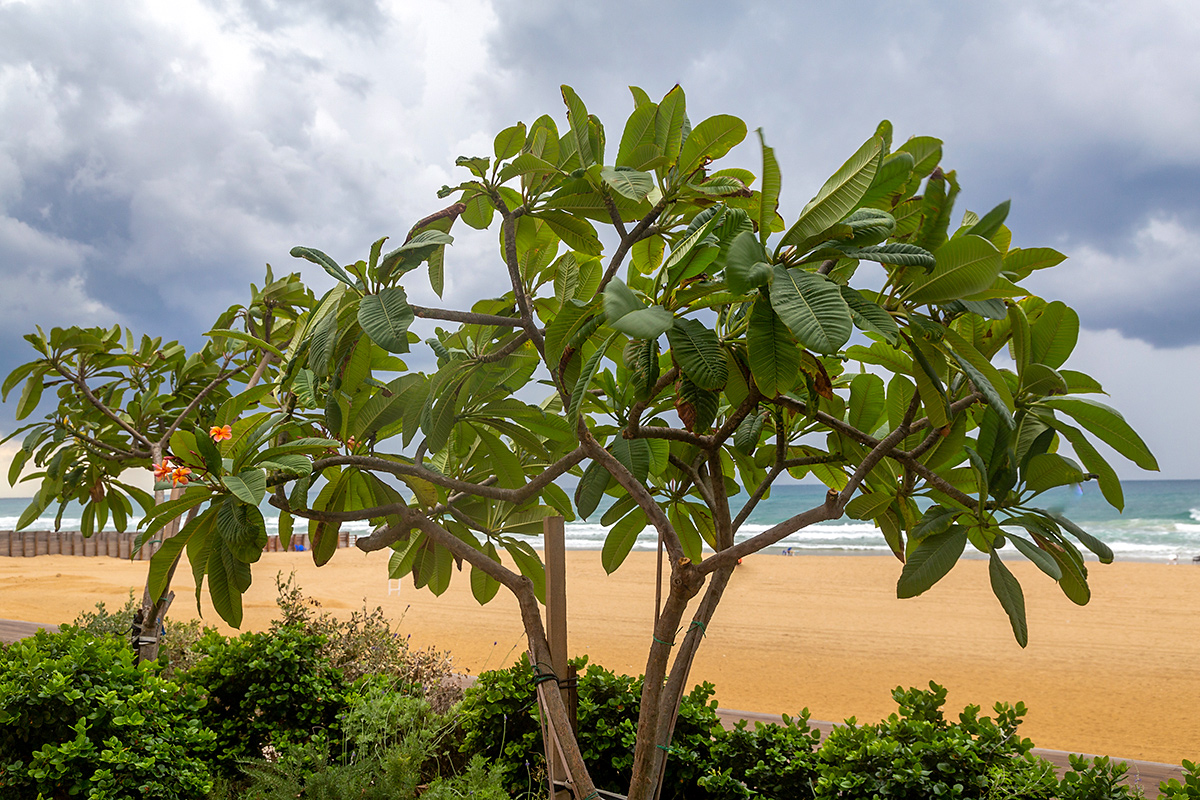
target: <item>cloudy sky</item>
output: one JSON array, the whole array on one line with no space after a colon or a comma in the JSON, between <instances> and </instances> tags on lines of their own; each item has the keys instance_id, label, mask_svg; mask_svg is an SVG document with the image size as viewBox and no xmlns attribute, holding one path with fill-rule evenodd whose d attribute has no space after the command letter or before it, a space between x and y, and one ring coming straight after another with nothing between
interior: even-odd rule
<instances>
[{"instance_id":1,"label":"cloudy sky","mask_svg":"<svg viewBox=\"0 0 1200 800\"><path fill-rule=\"evenodd\" d=\"M824 179L887 117L899 139L930 134L946 140L945 164L957 169L964 191L958 208L984 211L1011 197L1014 245L1057 247L1072 258L1031 287L1078 308L1085 328L1071 366L1095 375L1154 450L1163 469L1157 477L1120 461L1122 477L1199 478L1200 427L1192 414L1200 391L1200 268L1200 11L1191 0L971 3L551 2L547 0L208 0L0 3L0 373L30 358L21 336L36 325L117 324L195 344L219 311L242 298L269 261L279 272L299 270L319 289L329 285L325 274L287 255L296 243L320 247L344 263L361 258L380 235L403 236L413 221L440 207L435 190L463 179L452 163L457 155L489 154L495 131L546 112L565 119L558 86L571 83L616 137L631 106L627 85L640 85L657 98L678 82L686 89L691 120L729 112L764 130L784 169L783 217L794 217ZM492 233L471 237L464 227L448 262L448 304L500 291ZM758 163L757 145L749 141L729 157L752 168ZM12 430L13 396L0 411L0 431Z\"/></svg>"}]
</instances>

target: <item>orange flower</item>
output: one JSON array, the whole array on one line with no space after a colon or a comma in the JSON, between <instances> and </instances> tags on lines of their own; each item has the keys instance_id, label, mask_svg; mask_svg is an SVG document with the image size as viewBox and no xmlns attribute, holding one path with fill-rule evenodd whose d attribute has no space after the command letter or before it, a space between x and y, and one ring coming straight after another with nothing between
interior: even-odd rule
<instances>
[{"instance_id":1,"label":"orange flower","mask_svg":"<svg viewBox=\"0 0 1200 800\"><path fill-rule=\"evenodd\" d=\"M171 478L174 486L185 485L188 483L188 477L192 471L186 467L178 467L173 470L171 474Z\"/></svg>"},{"instance_id":2,"label":"orange flower","mask_svg":"<svg viewBox=\"0 0 1200 800\"><path fill-rule=\"evenodd\" d=\"M161 464L154 465L154 475L156 481L162 481L167 479L172 473L172 468L169 461L165 456Z\"/></svg>"},{"instance_id":3,"label":"orange flower","mask_svg":"<svg viewBox=\"0 0 1200 800\"><path fill-rule=\"evenodd\" d=\"M225 425L223 426L214 426L210 428L210 436L214 442L219 442L233 438L232 437L231 425Z\"/></svg>"}]
</instances>

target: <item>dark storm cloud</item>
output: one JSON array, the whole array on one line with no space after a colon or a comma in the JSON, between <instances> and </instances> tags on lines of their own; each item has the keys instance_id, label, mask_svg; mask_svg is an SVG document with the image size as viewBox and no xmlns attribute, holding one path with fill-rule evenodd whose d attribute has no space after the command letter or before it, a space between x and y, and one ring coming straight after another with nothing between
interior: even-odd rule
<instances>
[{"instance_id":1,"label":"dark storm cloud","mask_svg":"<svg viewBox=\"0 0 1200 800\"><path fill-rule=\"evenodd\" d=\"M687 91L693 122L710 113L734 113L765 132L785 172L781 212L793 216L829 173L872 131L879 118L891 118L898 139L930 134L946 140L945 165L957 169L964 188L957 214L968 208L982 212L1010 196L1016 245L1074 248L1094 264L1099 253L1143 272L1192 258L1191 253L1158 246L1153 260L1142 256L1138 236L1151 219L1167 215L1199 231L1200 148L1189 129L1200 121L1200 93L1190 76L1200 64L1200 28L1184 6L1163 2L1151 10L1110 4L974 6L949 12L935 4L796 4L788 14L765 4L693 3L579 5L505 2L491 41L499 73L486 79L496 108L558 107L557 83L569 82L608 124L609 142L616 141L631 104L624 85L637 82L658 96L678 80ZM1094 270L1085 291L1052 285L1079 308L1086 323L1167 347L1200 342L1200 315L1189 314L1188 301L1200 287L1200 270L1172 270L1179 282L1149 281L1137 292L1138 302L1103 270ZM754 169L757 154L744 148L733 156ZM602 27L609 35L585 35Z\"/></svg>"},{"instance_id":2,"label":"dark storm cloud","mask_svg":"<svg viewBox=\"0 0 1200 800\"><path fill-rule=\"evenodd\" d=\"M607 125L610 150L632 105L626 85L640 85L657 98L678 82L687 90L691 121L729 112L764 130L784 169L783 215L793 218L821 183L887 117L898 137L939 135L965 187L959 207L983 210L1010 196L1016 245L1055 245L1073 258L1036 288L1077 306L1085 323L1169 348L1200 341L1200 322L1187 312L1187 299L1200 294L1192 253L1200 252L1200 207L1192 189L1200 176L1200 22L1188 2L1007 4L684 2L561 3L550 0L448 0L387 5L373 0L184 0L172 3L50 1L0 4L0 369L4 373L29 352L19 336L39 324L121 324L198 344L200 331L272 263L277 274L299 270L320 289L329 277L286 255L296 243L319 247L343 262L361 258L379 235L402 236L412 221L439 208L436 187L465 179L454 156L489 153L495 130L548 112L565 125L559 84L572 84ZM447 306L505 291L495 271L495 234L457 230L447 272ZM757 170L759 155L753 134L729 161ZM419 281L409 295L422 304L441 302Z\"/></svg>"}]
</instances>

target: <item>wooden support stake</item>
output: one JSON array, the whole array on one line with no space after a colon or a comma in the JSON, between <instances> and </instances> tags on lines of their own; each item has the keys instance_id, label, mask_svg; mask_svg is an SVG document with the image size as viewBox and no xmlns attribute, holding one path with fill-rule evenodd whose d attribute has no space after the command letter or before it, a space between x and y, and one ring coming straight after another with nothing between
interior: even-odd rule
<instances>
[{"instance_id":1,"label":"wooden support stake","mask_svg":"<svg viewBox=\"0 0 1200 800\"><path fill-rule=\"evenodd\" d=\"M560 516L552 516L544 518L544 554L546 577L545 598L547 634L553 671L563 685L560 689L564 702L568 703L568 691L565 687L568 670L566 587L565 564L565 532L564 519ZM546 743L546 754L551 800L560 800L571 797L569 793L555 788L556 784L567 781L569 777L564 771L557 736L563 732L555 732Z\"/></svg>"}]
</instances>

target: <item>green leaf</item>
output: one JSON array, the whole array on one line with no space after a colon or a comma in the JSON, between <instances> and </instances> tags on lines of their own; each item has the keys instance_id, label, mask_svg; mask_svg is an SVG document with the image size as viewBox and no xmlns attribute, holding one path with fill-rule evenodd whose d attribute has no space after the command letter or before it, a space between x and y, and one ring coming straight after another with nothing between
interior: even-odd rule
<instances>
[{"instance_id":1,"label":"green leaf","mask_svg":"<svg viewBox=\"0 0 1200 800\"><path fill-rule=\"evenodd\" d=\"M672 356L684 374L701 390L717 391L724 387L728 377L727 365L716 333L697 320L677 317L672 328L667 331L667 337L671 347Z\"/></svg>"},{"instance_id":2,"label":"green leaf","mask_svg":"<svg viewBox=\"0 0 1200 800\"><path fill-rule=\"evenodd\" d=\"M1108 545L1085 531L1073 522L1060 514L1050 514L1045 512L1062 527L1074 536L1089 550L1097 556L1101 563L1108 564L1114 561L1114 553Z\"/></svg>"},{"instance_id":3,"label":"green leaf","mask_svg":"<svg viewBox=\"0 0 1200 800\"><path fill-rule=\"evenodd\" d=\"M675 320L671 312L660 306L646 307L627 285L615 276L606 286L604 292L604 307L608 325L614 329L635 339L653 340L670 330L674 324Z\"/></svg>"},{"instance_id":4,"label":"green leaf","mask_svg":"<svg viewBox=\"0 0 1200 800\"><path fill-rule=\"evenodd\" d=\"M914 158L912 181L918 181L929 175L941 160L943 142L933 137L923 136L918 136L911 138L895 149L897 153L908 153Z\"/></svg>"},{"instance_id":5,"label":"green leaf","mask_svg":"<svg viewBox=\"0 0 1200 800\"><path fill-rule=\"evenodd\" d=\"M1088 472L1096 475L1101 492L1108 503L1119 511L1123 511L1124 503L1122 486L1116 472L1087 439L1081 431L1058 420L1054 420L1053 425L1068 441Z\"/></svg>"},{"instance_id":6,"label":"green leaf","mask_svg":"<svg viewBox=\"0 0 1200 800\"><path fill-rule=\"evenodd\" d=\"M950 530L959 514L957 510L937 505L928 508L914 527L911 534L911 539L915 544L930 536L943 534Z\"/></svg>"},{"instance_id":7,"label":"green leaf","mask_svg":"<svg viewBox=\"0 0 1200 800\"><path fill-rule=\"evenodd\" d=\"M1094 378L1082 372L1072 370L1060 369L1057 370L1066 383L1068 394L1089 393L1105 393L1101 384Z\"/></svg>"},{"instance_id":8,"label":"green leaf","mask_svg":"<svg viewBox=\"0 0 1200 800\"><path fill-rule=\"evenodd\" d=\"M753 304L746 334L748 359L754 381L763 395L768 398L774 398L791 390L796 384L799 375L800 351L790 332L765 297L758 297Z\"/></svg>"},{"instance_id":9,"label":"green leaf","mask_svg":"<svg viewBox=\"0 0 1200 800\"><path fill-rule=\"evenodd\" d=\"M162 597L166 590L168 581L181 554L193 536L206 536L211 534L216 520L216 508L211 506L190 521L174 536L166 539L150 559L147 581L147 586L152 598L156 600Z\"/></svg>"},{"instance_id":10,"label":"green leaf","mask_svg":"<svg viewBox=\"0 0 1200 800\"><path fill-rule=\"evenodd\" d=\"M515 489L525 485L525 475L519 457L513 449L506 445L497 437L477 427L474 431L483 443L490 458L490 462L488 470L497 476L499 487Z\"/></svg>"},{"instance_id":11,"label":"green leaf","mask_svg":"<svg viewBox=\"0 0 1200 800\"><path fill-rule=\"evenodd\" d=\"M727 285L730 291L736 294L745 294L769 283L772 275L772 267L767 261L767 255L753 232L745 231L737 236L730 245L726 255L724 273Z\"/></svg>"},{"instance_id":12,"label":"green leaf","mask_svg":"<svg viewBox=\"0 0 1200 800\"><path fill-rule=\"evenodd\" d=\"M1084 474L1076 463L1058 454L1046 453L1032 456L1024 470L1024 476L1027 488L1037 494L1058 486L1078 484L1084 482Z\"/></svg>"},{"instance_id":13,"label":"green leaf","mask_svg":"<svg viewBox=\"0 0 1200 800\"><path fill-rule=\"evenodd\" d=\"M708 163L725 155L735 146L744 140L747 132L746 124L739 118L728 115L717 115L703 120L694 127L683 144L678 161L679 174L686 176Z\"/></svg>"},{"instance_id":14,"label":"green leaf","mask_svg":"<svg viewBox=\"0 0 1200 800\"><path fill-rule=\"evenodd\" d=\"M229 498L217 505L216 528L230 554L239 561L246 563L256 562L260 558L267 541L264 517L257 507L240 503L233 499Z\"/></svg>"},{"instance_id":15,"label":"green leaf","mask_svg":"<svg viewBox=\"0 0 1200 800\"><path fill-rule=\"evenodd\" d=\"M1002 416L1009 427L1015 427L1011 414L1015 409L1015 404L1007 383L999 371L971 343L952 328L947 328L943 336L942 348L957 364Z\"/></svg>"},{"instance_id":16,"label":"green leaf","mask_svg":"<svg viewBox=\"0 0 1200 800\"><path fill-rule=\"evenodd\" d=\"M894 495L883 493L863 493L852 499L845 507L846 514L853 519L863 520L872 519L883 513L892 503L895 499Z\"/></svg>"},{"instance_id":17,"label":"green leaf","mask_svg":"<svg viewBox=\"0 0 1200 800\"><path fill-rule=\"evenodd\" d=\"M1080 325L1077 313L1060 301L1053 301L1043 308L1039 317L1030 325L1031 343L1031 361L1056 369L1064 363L1073 351L1077 341Z\"/></svg>"},{"instance_id":18,"label":"green leaf","mask_svg":"<svg viewBox=\"0 0 1200 800\"><path fill-rule=\"evenodd\" d=\"M408 330L415 318L411 307L408 303L404 289L400 287L391 287L380 290L378 294L364 296L359 303L357 319L364 332L376 344L391 353L405 353L409 351Z\"/></svg>"},{"instance_id":19,"label":"green leaf","mask_svg":"<svg viewBox=\"0 0 1200 800\"><path fill-rule=\"evenodd\" d=\"M668 164L676 163L683 140L683 131L686 121L686 100L684 90L677 84L665 95L657 107L655 118L655 134L654 143L665 158Z\"/></svg>"},{"instance_id":20,"label":"green leaf","mask_svg":"<svg viewBox=\"0 0 1200 800\"><path fill-rule=\"evenodd\" d=\"M681 271L689 262L694 251L701 247L705 240L723 221L726 209L722 206L718 206L715 211L700 213L708 217L702 224L689 228L689 233L683 240L676 243L661 269L674 280L679 280L681 276ZM699 214L696 223L701 218Z\"/></svg>"},{"instance_id":21,"label":"green leaf","mask_svg":"<svg viewBox=\"0 0 1200 800\"><path fill-rule=\"evenodd\" d=\"M836 353L848 341L853 328L851 314L838 286L822 276L799 269L787 269L777 264L773 270L773 279L771 287L771 303L775 311L796 337L804 346L819 353L828 354Z\"/></svg>"},{"instance_id":22,"label":"green leaf","mask_svg":"<svg viewBox=\"0 0 1200 800\"><path fill-rule=\"evenodd\" d=\"M576 488L574 497L577 511L581 520L590 517L597 507L611 479L610 473L598 462L592 461L586 468Z\"/></svg>"},{"instance_id":23,"label":"green leaf","mask_svg":"<svg viewBox=\"0 0 1200 800\"><path fill-rule=\"evenodd\" d=\"M1028 640L1028 630L1023 593L1018 581L1003 563L994 549L990 552L989 573L992 589L1008 616L1016 639L1021 647L1026 647Z\"/></svg>"},{"instance_id":24,"label":"green leaf","mask_svg":"<svg viewBox=\"0 0 1200 800\"><path fill-rule=\"evenodd\" d=\"M1007 532L1006 537L1014 546L1020 552L1046 574L1056 581L1060 580L1062 576L1062 571L1058 563L1050 554L1023 538Z\"/></svg>"},{"instance_id":25,"label":"green leaf","mask_svg":"<svg viewBox=\"0 0 1200 800\"><path fill-rule=\"evenodd\" d=\"M545 222L558 237L570 248L588 255L599 256L603 249L595 230L587 220L561 211L551 210L543 210L532 216Z\"/></svg>"},{"instance_id":26,"label":"green leaf","mask_svg":"<svg viewBox=\"0 0 1200 800\"><path fill-rule=\"evenodd\" d=\"M991 210L960 235L965 235L969 234L979 236L986 239L991 239L1001 228L1009 212L1011 201L1005 200Z\"/></svg>"},{"instance_id":27,"label":"green leaf","mask_svg":"<svg viewBox=\"0 0 1200 800\"><path fill-rule=\"evenodd\" d=\"M986 290L995 282L1004 264L1000 253L990 241L979 237L968 235L951 240L938 248L935 254L937 264L930 273L917 275L904 291L906 301L916 304L938 303L970 296Z\"/></svg>"},{"instance_id":28,"label":"green leaf","mask_svg":"<svg viewBox=\"0 0 1200 800\"><path fill-rule=\"evenodd\" d=\"M847 421L855 428L869 435L875 432L884 419L886 411L886 399L882 377L869 373L860 373L851 378Z\"/></svg>"},{"instance_id":29,"label":"green leaf","mask_svg":"<svg viewBox=\"0 0 1200 800\"><path fill-rule=\"evenodd\" d=\"M314 248L296 246L291 249L290 256L305 259L322 267L326 272L345 285L360 291L363 289L361 282L352 279L338 263L321 251Z\"/></svg>"},{"instance_id":30,"label":"green leaf","mask_svg":"<svg viewBox=\"0 0 1200 800\"><path fill-rule=\"evenodd\" d=\"M861 204L866 207L891 208L892 202L905 188L911 179L915 161L911 153L897 152L884 157L869 189L862 199Z\"/></svg>"},{"instance_id":31,"label":"green leaf","mask_svg":"<svg viewBox=\"0 0 1200 800\"><path fill-rule=\"evenodd\" d=\"M497 161L508 159L518 154L524 145L526 138L526 128L523 122L519 122L515 125L504 129L494 138L494 151Z\"/></svg>"},{"instance_id":32,"label":"green leaf","mask_svg":"<svg viewBox=\"0 0 1200 800\"><path fill-rule=\"evenodd\" d=\"M1119 453L1143 469L1157 472L1160 467L1144 442L1115 409L1090 399L1070 397L1051 397L1040 400L1039 405L1061 411L1074 418L1083 428L1103 441Z\"/></svg>"},{"instance_id":33,"label":"green leaf","mask_svg":"<svg viewBox=\"0 0 1200 800\"><path fill-rule=\"evenodd\" d=\"M606 184L610 186L621 195L635 201L640 202L645 199L655 188L654 177L648 173L626 168L622 169L605 166L601 171L601 176Z\"/></svg>"},{"instance_id":34,"label":"green leaf","mask_svg":"<svg viewBox=\"0 0 1200 800\"><path fill-rule=\"evenodd\" d=\"M652 103L645 103L638 106L627 120L618 150L616 165L628 167L639 168L640 164L635 161L634 153L644 146L654 147L654 128L657 106Z\"/></svg>"},{"instance_id":35,"label":"green leaf","mask_svg":"<svg viewBox=\"0 0 1200 800\"><path fill-rule=\"evenodd\" d=\"M226 546L221 536L209 536L207 552L208 556L207 570L209 593L214 607L225 622L236 629L240 627L243 614L241 585L245 585L249 570L247 565L235 559Z\"/></svg>"},{"instance_id":36,"label":"green leaf","mask_svg":"<svg viewBox=\"0 0 1200 800\"><path fill-rule=\"evenodd\" d=\"M899 329L894 319L887 311L877 304L863 297L859 291L848 286L839 286L840 292L850 311L853 323L861 330L877 333L894 346L899 342Z\"/></svg>"},{"instance_id":37,"label":"green leaf","mask_svg":"<svg viewBox=\"0 0 1200 800\"><path fill-rule=\"evenodd\" d=\"M278 357L281 361L286 360L285 354L276 347L265 341L242 331L226 329L213 329L201 334L215 340L224 339L231 339L249 344L256 348L267 352Z\"/></svg>"},{"instance_id":38,"label":"green leaf","mask_svg":"<svg viewBox=\"0 0 1200 800\"><path fill-rule=\"evenodd\" d=\"M592 151L588 130L589 116L586 107L582 101L570 86L562 85L561 90L562 96L567 108L567 114L572 136L583 168L591 166L596 163L595 155Z\"/></svg>"},{"instance_id":39,"label":"green leaf","mask_svg":"<svg viewBox=\"0 0 1200 800\"><path fill-rule=\"evenodd\" d=\"M1021 376L1021 388L1027 393L1036 397L1042 397L1050 395L1059 395L1067 393L1067 384L1064 378L1055 370L1044 364L1036 363L1029 363L1025 368Z\"/></svg>"},{"instance_id":40,"label":"green leaf","mask_svg":"<svg viewBox=\"0 0 1200 800\"><path fill-rule=\"evenodd\" d=\"M823 186L817 194L803 209L797 221L786 233L780 243L779 248L798 245L818 233L832 226L856 208L872 183L881 159L883 141L876 135L862 145Z\"/></svg>"},{"instance_id":41,"label":"green leaf","mask_svg":"<svg viewBox=\"0 0 1200 800\"><path fill-rule=\"evenodd\" d=\"M618 568L628 555L636 541L638 536L646 526L646 518L644 512L639 508L635 508L613 526L608 533L602 548L601 563L607 574L611 574Z\"/></svg>"},{"instance_id":42,"label":"green leaf","mask_svg":"<svg viewBox=\"0 0 1200 800\"><path fill-rule=\"evenodd\" d=\"M39 371L31 375L26 382L15 411L15 420L19 421L29 416L36 408L41 399L43 388L43 373Z\"/></svg>"},{"instance_id":43,"label":"green leaf","mask_svg":"<svg viewBox=\"0 0 1200 800\"><path fill-rule=\"evenodd\" d=\"M963 526L955 525L945 533L933 534L922 540L914 552L908 557L897 584L897 597L902 598L915 597L925 592L950 571L963 553L967 540L967 529Z\"/></svg>"},{"instance_id":44,"label":"green leaf","mask_svg":"<svg viewBox=\"0 0 1200 800\"><path fill-rule=\"evenodd\" d=\"M600 363L608 348L615 340L620 333L614 332L594 351L581 371L573 389L568 410L568 419L573 428L578 421L583 401L599 367Z\"/></svg>"},{"instance_id":45,"label":"green leaf","mask_svg":"<svg viewBox=\"0 0 1200 800\"><path fill-rule=\"evenodd\" d=\"M196 446L207 470L212 476L219 476L223 470L222 456L211 436L199 427L194 427L193 432Z\"/></svg>"},{"instance_id":46,"label":"green leaf","mask_svg":"<svg viewBox=\"0 0 1200 800\"><path fill-rule=\"evenodd\" d=\"M915 245L900 243L889 243L889 244L849 248L840 248L845 257L854 259L871 261L883 264L903 266L912 266L927 269L933 268L936 264L936 257L928 251Z\"/></svg>"},{"instance_id":47,"label":"green leaf","mask_svg":"<svg viewBox=\"0 0 1200 800\"><path fill-rule=\"evenodd\" d=\"M221 478L222 482L230 491L236 497L244 503L257 507L260 504L266 491L266 475L263 469L246 469L236 475L227 475Z\"/></svg>"},{"instance_id":48,"label":"green leaf","mask_svg":"<svg viewBox=\"0 0 1200 800\"><path fill-rule=\"evenodd\" d=\"M145 529L135 542L135 549L140 547L173 519L182 515L190 509L207 501L213 496L212 491L206 487L200 486L189 486L180 498L156 505L153 510L145 514L137 527ZM23 526L19 521L17 530Z\"/></svg>"},{"instance_id":49,"label":"green leaf","mask_svg":"<svg viewBox=\"0 0 1200 800\"><path fill-rule=\"evenodd\" d=\"M772 229L777 213L778 199L781 188L781 173L772 148L766 145L761 127L756 131L759 137L762 153L762 162L761 194L755 223L761 243L764 248Z\"/></svg>"},{"instance_id":50,"label":"green leaf","mask_svg":"<svg viewBox=\"0 0 1200 800\"><path fill-rule=\"evenodd\" d=\"M631 472L640 483L646 483L649 476L652 456L648 441L644 439L627 439L617 436L609 446L609 450L616 459Z\"/></svg>"},{"instance_id":51,"label":"green leaf","mask_svg":"<svg viewBox=\"0 0 1200 800\"><path fill-rule=\"evenodd\" d=\"M1051 248L1013 248L1006 253L1004 259L1004 272L1009 273L1012 280L1021 281L1034 271L1055 266L1065 260L1066 256Z\"/></svg>"},{"instance_id":52,"label":"green leaf","mask_svg":"<svg viewBox=\"0 0 1200 800\"><path fill-rule=\"evenodd\" d=\"M470 579L472 593L479 605L484 605L494 598L500 587L500 582L477 566L472 565ZM481 548L488 557L499 564L499 557L495 546L489 541Z\"/></svg>"}]
</instances>

